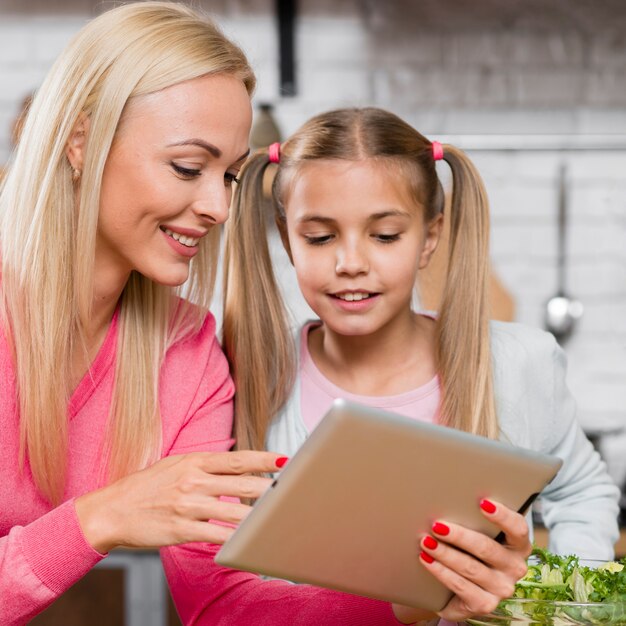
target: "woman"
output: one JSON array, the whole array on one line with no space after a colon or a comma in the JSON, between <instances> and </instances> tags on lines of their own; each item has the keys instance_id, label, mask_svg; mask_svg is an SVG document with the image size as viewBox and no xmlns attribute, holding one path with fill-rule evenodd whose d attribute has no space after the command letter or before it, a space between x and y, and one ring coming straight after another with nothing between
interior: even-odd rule
<instances>
[{"instance_id":1,"label":"woman","mask_svg":"<svg viewBox=\"0 0 626 626\"><path fill-rule=\"evenodd\" d=\"M230 452L233 390L228 367L215 338L214 318L208 313L217 249L217 226L226 220L232 185L246 157L251 119L250 95L256 82L244 55L209 22L190 9L170 3L144 2L117 8L88 23L59 58L35 98L0 197L2 328L0 347L0 527L0 624L22 624L44 608L117 546L165 547L161 554L174 598L185 623L352 623L391 624L416 621L424 612L306 586L294 586L216 567L211 556L250 509L232 498L256 498L268 487L268 480L248 474L275 471L286 459L270 452ZM460 575L468 556L451 547L448 566L438 563L432 572L458 592L445 616L455 618L490 607L511 590L514 579L522 573L529 546L526 526L515 513L503 509L493 519L512 539L512 546L489 588L476 594L471 578ZM456 546L490 551L482 536L461 530ZM184 284L191 302L180 298L178 289Z\"/></svg>"}]
</instances>

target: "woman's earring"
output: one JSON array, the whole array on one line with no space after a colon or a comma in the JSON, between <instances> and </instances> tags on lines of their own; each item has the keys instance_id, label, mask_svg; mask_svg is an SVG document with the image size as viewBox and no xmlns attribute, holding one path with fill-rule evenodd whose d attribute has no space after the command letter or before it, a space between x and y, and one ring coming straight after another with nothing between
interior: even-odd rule
<instances>
[{"instance_id":1,"label":"woman's earring","mask_svg":"<svg viewBox=\"0 0 626 626\"><path fill-rule=\"evenodd\" d=\"M77 168L72 168L72 180L75 184L79 180L82 174L81 170Z\"/></svg>"}]
</instances>

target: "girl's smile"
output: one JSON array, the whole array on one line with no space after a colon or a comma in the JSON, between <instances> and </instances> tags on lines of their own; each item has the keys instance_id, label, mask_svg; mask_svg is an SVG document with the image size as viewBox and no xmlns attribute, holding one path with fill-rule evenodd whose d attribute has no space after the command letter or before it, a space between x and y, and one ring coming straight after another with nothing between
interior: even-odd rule
<instances>
[{"instance_id":1,"label":"girl's smile","mask_svg":"<svg viewBox=\"0 0 626 626\"><path fill-rule=\"evenodd\" d=\"M345 312L363 312L374 306L381 294L377 293L372 293L360 291L348 291L329 295L333 300L335 305Z\"/></svg>"}]
</instances>

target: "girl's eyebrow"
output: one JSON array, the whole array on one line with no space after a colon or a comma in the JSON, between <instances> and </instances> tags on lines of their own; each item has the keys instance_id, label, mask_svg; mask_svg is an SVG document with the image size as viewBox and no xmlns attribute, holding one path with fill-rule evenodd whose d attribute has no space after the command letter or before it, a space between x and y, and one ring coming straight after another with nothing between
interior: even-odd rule
<instances>
[{"instance_id":1,"label":"girl's eyebrow","mask_svg":"<svg viewBox=\"0 0 626 626\"><path fill-rule=\"evenodd\" d=\"M337 220L331 217L327 217L313 214L306 214L298 218L297 222L300 223L311 222L315 222L325 224L333 223Z\"/></svg>"},{"instance_id":2,"label":"girl's eyebrow","mask_svg":"<svg viewBox=\"0 0 626 626\"><path fill-rule=\"evenodd\" d=\"M190 145L199 147L204 149L211 154L214 158L218 158L222 156L222 151L214 145L199 138L193 138L170 144L166 147L171 147L186 146ZM246 152L236 159L235 163L247 158L250 153L249 147Z\"/></svg>"},{"instance_id":3,"label":"girl's eyebrow","mask_svg":"<svg viewBox=\"0 0 626 626\"><path fill-rule=\"evenodd\" d=\"M398 217L410 219L412 217L409 212L398 209L390 209L372 214L368 217L368 221L371 222L377 221L389 217ZM298 223L313 222L327 224L336 222L336 218L312 214L306 214L297 219Z\"/></svg>"},{"instance_id":4,"label":"girl's eyebrow","mask_svg":"<svg viewBox=\"0 0 626 626\"><path fill-rule=\"evenodd\" d=\"M369 221L374 221L386 218L387 217L394 217L411 218L412 216L409 212L398 209L392 209L372 214L369 218Z\"/></svg>"}]
</instances>

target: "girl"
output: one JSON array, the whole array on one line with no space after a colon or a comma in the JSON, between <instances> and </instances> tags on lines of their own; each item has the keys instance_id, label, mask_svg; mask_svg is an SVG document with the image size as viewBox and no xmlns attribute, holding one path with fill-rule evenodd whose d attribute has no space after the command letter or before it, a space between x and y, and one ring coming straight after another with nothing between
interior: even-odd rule
<instances>
[{"instance_id":1,"label":"girl","mask_svg":"<svg viewBox=\"0 0 626 626\"><path fill-rule=\"evenodd\" d=\"M213 24L190 9L172 3L142 2L110 10L87 25L60 57L36 96L0 197L0 623L4 626L24 625L116 547L164 547L161 554L171 590L185 624L389 624L418 620L423 612L326 590L261 580L255 576L217 567L212 555L250 508L232 499L258 497L270 482L248 474L275 471L287 459L265 452L226 452L231 446L233 388L226 361L216 341L214 320L208 311L215 266L217 228L227 217L232 185L247 154L254 76L243 53L220 33ZM518 543L509 563L499 564L495 584L472 606L472 577L455 574L457 596L447 613L460 617L492 605L510 589L529 543L513 514L500 513L495 522ZM461 552L451 549L448 579L468 562ZM477 537L460 532L454 543L462 548ZM184 283L195 304L179 298Z\"/></svg>"},{"instance_id":2,"label":"girl","mask_svg":"<svg viewBox=\"0 0 626 626\"><path fill-rule=\"evenodd\" d=\"M489 323L487 294L489 221L487 197L479 175L468 158L453 146L431 142L394 115L376 108L335 110L313 118L283 144L252 156L244 168L228 228L226 254L224 348L232 363L236 387L237 445L294 454L337 396L562 457L565 465L542 495L544 521L550 531L550 548L556 552L610 559L617 536L618 491L576 421L574 403L565 385L565 358L551 335L515 324ZM307 324L297 333L295 354L291 346L283 305L273 276L260 204L262 175L270 162L278 164L272 194L276 223L305 300L320 319ZM442 228L444 196L434 162L445 159L452 172L451 229L447 281L437 318L411 310L411 298L419 271L426 267L436 247ZM425 551L436 560L443 551L432 541Z\"/></svg>"}]
</instances>

